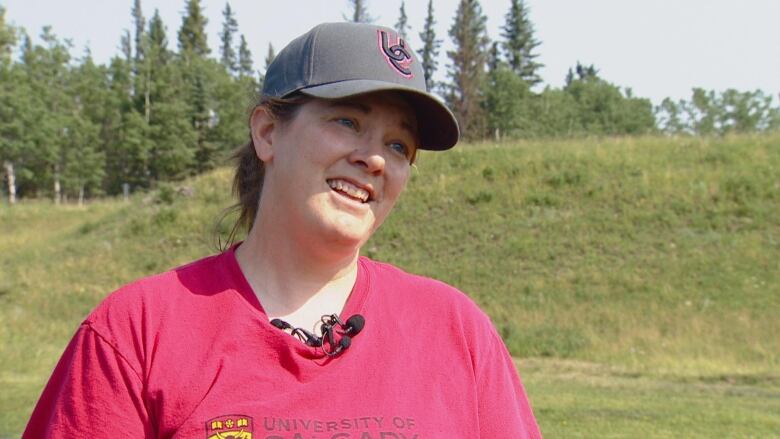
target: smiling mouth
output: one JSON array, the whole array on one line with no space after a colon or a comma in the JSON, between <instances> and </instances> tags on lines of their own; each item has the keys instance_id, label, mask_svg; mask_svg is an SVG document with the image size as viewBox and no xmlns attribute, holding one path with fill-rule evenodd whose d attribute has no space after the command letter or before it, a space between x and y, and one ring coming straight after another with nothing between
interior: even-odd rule
<instances>
[{"instance_id":1,"label":"smiling mouth","mask_svg":"<svg viewBox=\"0 0 780 439\"><path fill-rule=\"evenodd\" d=\"M344 196L362 203L366 203L371 199L369 191L345 180L339 179L328 179L327 183L330 188L336 192Z\"/></svg>"}]
</instances>

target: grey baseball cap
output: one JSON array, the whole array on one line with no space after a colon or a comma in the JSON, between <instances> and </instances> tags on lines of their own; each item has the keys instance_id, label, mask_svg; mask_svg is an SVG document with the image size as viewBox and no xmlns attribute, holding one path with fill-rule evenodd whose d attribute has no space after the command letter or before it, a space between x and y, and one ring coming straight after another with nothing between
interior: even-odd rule
<instances>
[{"instance_id":1,"label":"grey baseball cap","mask_svg":"<svg viewBox=\"0 0 780 439\"><path fill-rule=\"evenodd\" d=\"M406 41L390 28L360 23L342 22L320 24L291 42L278 54L269 67L264 81L262 97L281 98L287 97L297 92L318 98L331 99L344 98L364 93L387 90L400 92L410 103L416 113L422 150L445 150L454 146L459 138L458 124L452 112L436 97L427 91L422 65Z\"/></svg>"}]
</instances>

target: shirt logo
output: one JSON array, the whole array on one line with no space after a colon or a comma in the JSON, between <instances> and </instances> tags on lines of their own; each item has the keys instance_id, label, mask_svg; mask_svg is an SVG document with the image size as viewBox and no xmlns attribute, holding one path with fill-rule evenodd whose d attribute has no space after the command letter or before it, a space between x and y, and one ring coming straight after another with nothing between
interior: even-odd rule
<instances>
[{"instance_id":1,"label":"shirt logo","mask_svg":"<svg viewBox=\"0 0 780 439\"><path fill-rule=\"evenodd\" d=\"M253 435L253 421L250 416L242 415L223 415L206 421L206 439L252 439Z\"/></svg>"},{"instance_id":2,"label":"shirt logo","mask_svg":"<svg viewBox=\"0 0 780 439\"><path fill-rule=\"evenodd\" d=\"M399 35L395 35L395 43L391 45L390 37L386 31L382 30L378 30L378 43L380 51L390 66L403 77L408 78L413 78L411 69L409 67L413 60L412 56L407 48L406 43Z\"/></svg>"}]
</instances>

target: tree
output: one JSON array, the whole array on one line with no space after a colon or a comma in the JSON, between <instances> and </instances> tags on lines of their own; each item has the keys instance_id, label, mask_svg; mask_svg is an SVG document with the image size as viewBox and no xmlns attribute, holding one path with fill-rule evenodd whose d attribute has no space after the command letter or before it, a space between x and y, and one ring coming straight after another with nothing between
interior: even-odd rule
<instances>
[{"instance_id":1,"label":"tree","mask_svg":"<svg viewBox=\"0 0 780 439\"><path fill-rule=\"evenodd\" d=\"M587 66L578 63L576 67L576 78L570 69L567 78L567 84L564 88L564 92L573 98L577 111L577 116L567 134L575 134L579 133L601 135L645 134L654 130L656 123L651 102L647 99L633 97L630 89L624 91L598 76L598 71L593 65Z\"/></svg>"},{"instance_id":2,"label":"tree","mask_svg":"<svg viewBox=\"0 0 780 439\"><path fill-rule=\"evenodd\" d=\"M171 54L167 46L168 43L165 26L157 9L155 12L149 23L148 38L148 45L151 52L148 58L157 63L166 63L171 59Z\"/></svg>"},{"instance_id":3,"label":"tree","mask_svg":"<svg viewBox=\"0 0 780 439\"><path fill-rule=\"evenodd\" d=\"M16 31L13 27L6 24L5 21L5 8L0 5L0 63L5 62L10 62L11 51L16 43Z\"/></svg>"},{"instance_id":4,"label":"tree","mask_svg":"<svg viewBox=\"0 0 780 439\"><path fill-rule=\"evenodd\" d=\"M349 0L349 3L352 10L352 14L349 18L345 16L345 20L354 22L359 23L370 23L374 21L374 18L369 15L367 10L366 1L364 0Z\"/></svg>"},{"instance_id":5,"label":"tree","mask_svg":"<svg viewBox=\"0 0 780 439\"><path fill-rule=\"evenodd\" d=\"M268 51L265 58L265 70L267 71L269 68L276 55L272 43L269 42Z\"/></svg>"},{"instance_id":6,"label":"tree","mask_svg":"<svg viewBox=\"0 0 780 439\"><path fill-rule=\"evenodd\" d=\"M661 103L656 110L656 115L658 126L665 133L674 135L677 134L682 134L686 132L688 127L684 120L682 118L682 108L685 104L684 101L676 102L667 97Z\"/></svg>"},{"instance_id":7,"label":"tree","mask_svg":"<svg viewBox=\"0 0 780 439\"><path fill-rule=\"evenodd\" d=\"M102 193L106 169L105 156L106 145L110 138L106 129L109 125L109 88L106 69L95 64L90 53L87 49L80 64L72 70L69 91L75 104L73 113L67 131L64 157L63 182L65 193L76 195L80 205L87 196Z\"/></svg>"},{"instance_id":8,"label":"tree","mask_svg":"<svg viewBox=\"0 0 780 439\"><path fill-rule=\"evenodd\" d=\"M22 134L22 128L18 122L19 106L25 97L18 95L20 86L23 81L19 76L18 71L11 62L11 52L16 42L16 30L5 23L5 9L0 5L0 163L4 169L0 174L4 174L8 190L9 203L14 204L16 200L16 173L14 167L14 163L19 154L19 144L18 139Z\"/></svg>"},{"instance_id":9,"label":"tree","mask_svg":"<svg viewBox=\"0 0 780 439\"><path fill-rule=\"evenodd\" d=\"M148 136L148 124L143 115L139 114L131 94L132 88L132 76L130 62L116 55L111 61L108 70L108 95L106 131L108 140L105 145L106 179L104 186L109 193L114 194L121 193L123 184L129 184L132 188L141 187L149 187L149 152L152 146Z\"/></svg>"},{"instance_id":10,"label":"tree","mask_svg":"<svg viewBox=\"0 0 780 439\"><path fill-rule=\"evenodd\" d=\"M518 137L528 131L529 106L528 101L531 96L528 84L517 75L506 65L498 62L488 75L489 81L485 94L486 98L485 102L488 118L488 125L497 141L502 136Z\"/></svg>"},{"instance_id":11,"label":"tree","mask_svg":"<svg viewBox=\"0 0 780 439\"><path fill-rule=\"evenodd\" d=\"M187 0L186 9L178 35L179 47L182 54L185 58L194 55L200 57L206 57L210 52L207 42L206 26L207 20L204 14L199 0Z\"/></svg>"},{"instance_id":12,"label":"tree","mask_svg":"<svg viewBox=\"0 0 780 439\"><path fill-rule=\"evenodd\" d=\"M143 43L146 23L142 12L140 0L134 0L133 9L132 7L131 13L133 20L135 33L134 37L135 47L135 58L136 64L141 64L144 53L144 41Z\"/></svg>"},{"instance_id":13,"label":"tree","mask_svg":"<svg viewBox=\"0 0 780 439\"><path fill-rule=\"evenodd\" d=\"M690 102L685 105L685 110L690 121L694 132L699 135L710 135L717 134L718 129L717 125L718 121L721 117L716 95L714 91L707 91L701 88L694 88L692 97Z\"/></svg>"},{"instance_id":14,"label":"tree","mask_svg":"<svg viewBox=\"0 0 780 439\"><path fill-rule=\"evenodd\" d=\"M407 35L407 29L409 29L408 20L405 10L405 2L402 0L399 13L399 17L395 27L398 33L404 40L408 40Z\"/></svg>"},{"instance_id":15,"label":"tree","mask_svg":"<svg viewBox=\"0 0 780 439\"><path fill-rule=\"evenodd\" d=\"M422 66L425 78L427 89L431 91L434 89L434 83L433 76L438 66L437 58L439 53L439 49L442 41L436 39L435 28L436 20L435 22L433 7L433 0L429 0L426 19L423 30L419 35L423 43L422 47L418 52L421 57Z\"/></svg>"},{"instance_id":16,"label":"tree","mask_svg":"<svg viewBox=\"0 0 780 439\"><path fill-rule=\"evenodd\" d=\"M501 35L505 40L502 45L508 64L515 73L532 86L541 83L541 78L536 71L544 65L533 60L539 56L534 51L541 43L533 37L534 31L533 26L528 16L528 9L523 0L511 0L510 8L506 15L506 21Z\"/></svg>"},{"instance_id":17,"label":"tree","mask_svg":"<svg viewBox=\"0 0 780 439\"><path fill-rule=\"evenodd\" d=\"M56 204L62 200L62 184L63 160L67 135L74 110L73 101L68 94L69 84L69 43L61 41L52 31L50 27L45 26L40 37L44 45L32 45L28 38L23 46L22 59L24 66L24 72L28 79L32 96L30 109L32 114L27 115L24 124L28 140L33 148L27 152L28 156L25 161L28 169L36 177L21 181L33 191L40 191L43 184L51 188Z\"/></svg>"},{"instance_id":18,"label":"tree","mask_svg":"<svg viewBox=\"0 0 780 439\"><path fill-rule=\"evenodd\" d=\"M248 47L246 40L243 34L240 37L240 41L238 53L238 68L239 76L246 76L250 77L254 76L254 70L252 56L251 52Z\"/></svg>"},{"instance_id":19,"label":"tree","mask_svg":"<svg viewBox=\"0 0 780 439\"><path fill-rule=\"evenodd\" d=\"M161 20L153 19L150 24L149 37L150 82L151 112L148 122L148 127L145 134L149 140L148 158L148 173L150 182L174 180L188 175L193 166L194 154L198 139L196 129L192 126L188 94L190 86L183 71L188 67L182 59L174 58L168 49L166 32ZM191 63L191 71L196 69Z\"/></svg>"},{"instance_id":20,"label":"tree","mask_svg":"<svg viewBox=\"0 0 780 439\"><path fill-rule=\"evenodd\" d=\"M193 124L190 97L189 99L190 86L183 75L184 63L180 60L159 63L156 68L152 84L152 117L150 118L147 135L149 142L148 154L149 160L148 172L150 181L167 181L179 179L193 173L195 152L199 144L199 135L207 136L207 133L199 132ZM220 69L223 75L229 77L225 69Z\"/></svg>"},{"instance_id":21,"label":"tree","mask_svg":"<svg viewBox=\"0 0 780 439\"><path fill-rule=\"evenodd\" d=\"M486 33L486 19L477 0L461 0L457 10L455 20L449 32L454 44L455 49L447 52L451 63L448 75L453 80L446 98L459 123L465 137L476 138L483 136L486 127L482 93L485 80L485 70L489 40Z\"/></svg>"},{"instance_id":22,"label":"tree","mask_svg":"<svg viewBox=\"0 0 780 439\"><path fill-rule=\"evenodd\" d=\"M237 55L233 45L233 38L238 30L238 24L229 3L226 3L225 8L223 11L223 18L224 18L222 31L220 35L221 46L220 49L220 60L223 66L232 74L237 72L238 64Z\"/></svg>"},{"instance_id":23,"label":"tree","mask_svg":"<svg viewBox=\"0 0 780 439\"><path fill-rule=\"evenodd\" d=\"M127 61L130 66L132 66L133 56L131 37L130 33L126 28L121 36L120 43L120 50L124 56L125 60Z\"/></svg>"}]
</instances>

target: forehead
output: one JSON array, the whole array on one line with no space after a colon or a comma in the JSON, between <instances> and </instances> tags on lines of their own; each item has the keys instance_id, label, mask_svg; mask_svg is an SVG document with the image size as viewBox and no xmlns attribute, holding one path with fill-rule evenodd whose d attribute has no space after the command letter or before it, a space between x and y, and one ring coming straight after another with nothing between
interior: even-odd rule
<instances>
[{"instance_id":1,"label":"forehead","mask_svg":"<svg viewBox=\"0 0 780 439\"><path fill-rule=\"evenodd\" d=\"M416 114L413 108L405 98L398 93L390 92L376 92L344 98L328 100L319 100L321 105L325 108L342 109L350 109L368 115L375 115L383 119L386 119L388 123L399 123L405 128L410 130L416 137L417 133L417 119Z\"/></svg>"}]
</instances>

